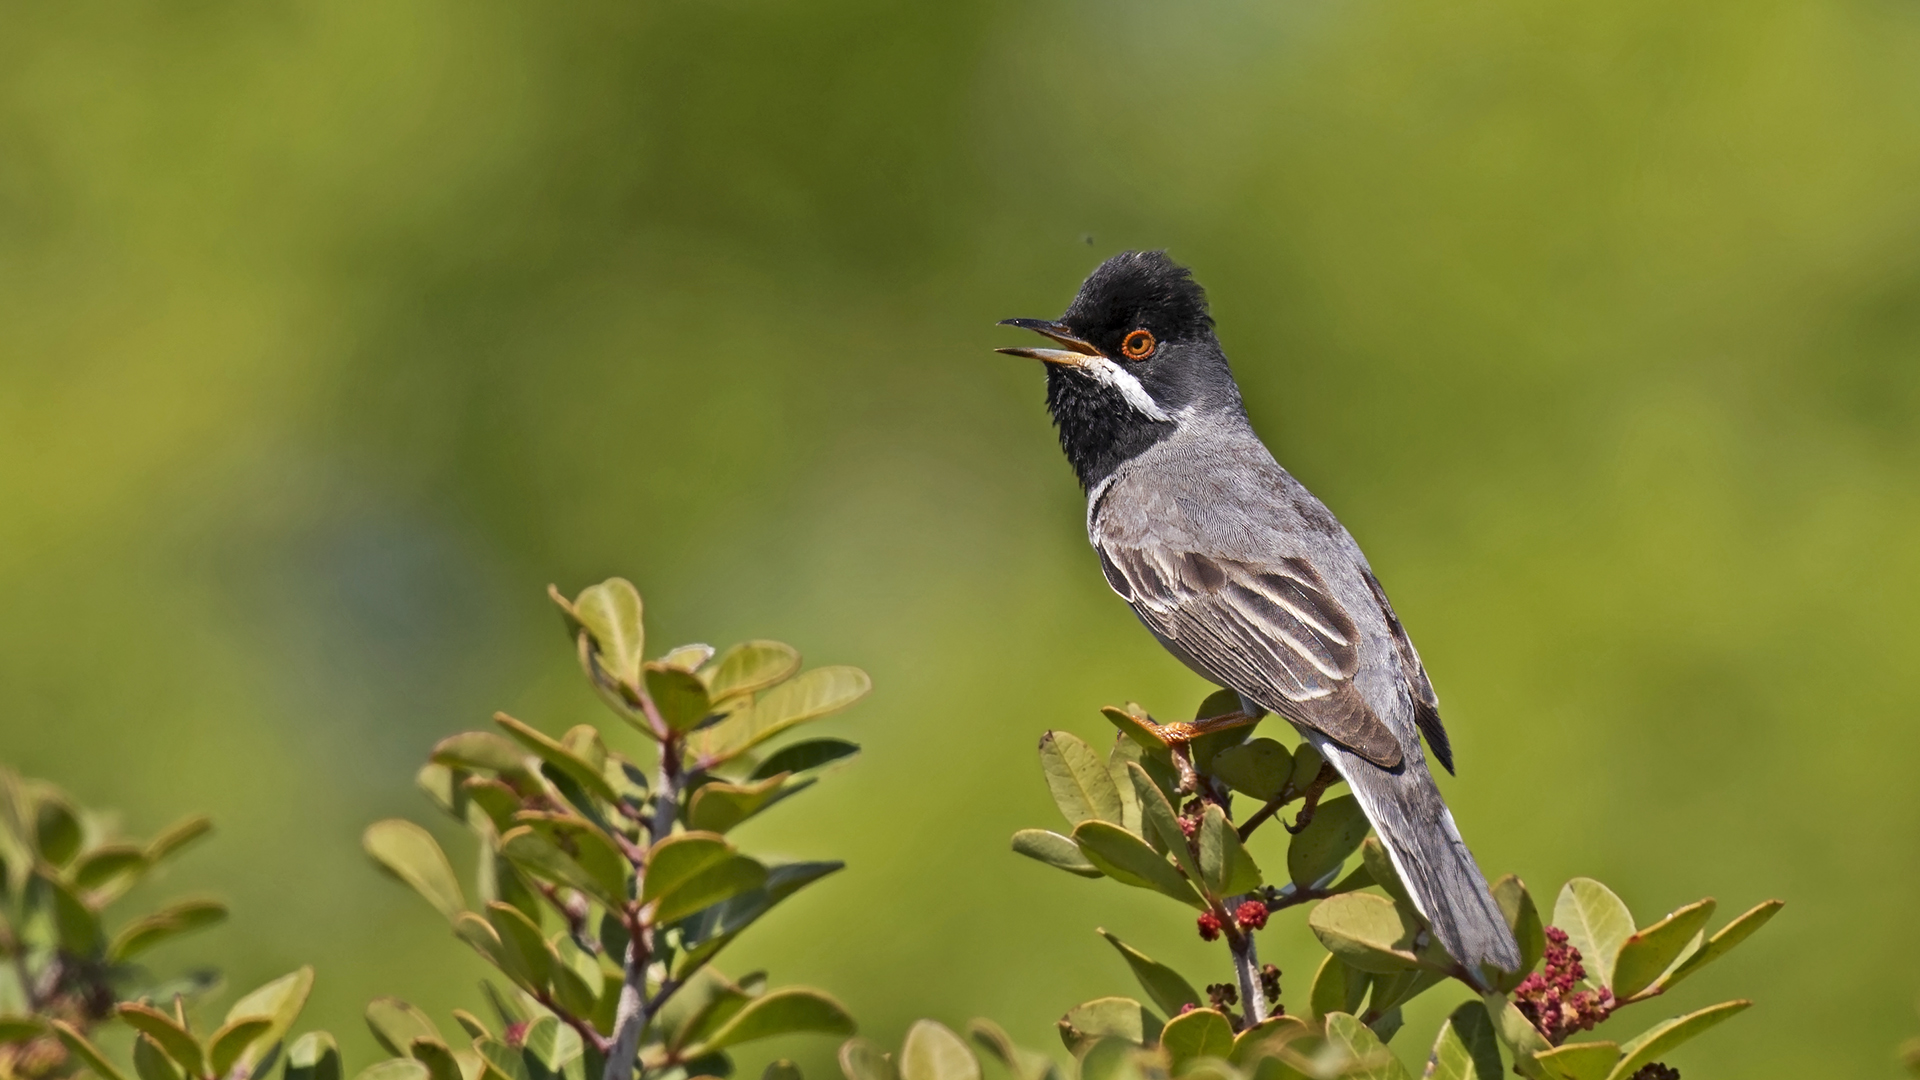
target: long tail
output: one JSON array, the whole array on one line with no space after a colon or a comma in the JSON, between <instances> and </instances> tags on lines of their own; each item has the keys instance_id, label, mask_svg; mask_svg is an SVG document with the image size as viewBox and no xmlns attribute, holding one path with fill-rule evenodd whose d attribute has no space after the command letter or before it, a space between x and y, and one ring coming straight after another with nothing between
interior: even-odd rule
<instances>
[{"instance_id":1,"label":"long tail","mask_svg":"<svg viewBox=\"0 0 1920 1080\"><path fill-rule=\"evenodd\" d=\"M1520 966L1519 948L1473 857L1464 842L1420 754L1410 754L1394 772L1382 768L1313 733L1308 736L1345 779L1377 833L1417 907L1431 925L1442 946L1478 980L1483 963L1511 973Z\"/></svg>"}]
</instances>

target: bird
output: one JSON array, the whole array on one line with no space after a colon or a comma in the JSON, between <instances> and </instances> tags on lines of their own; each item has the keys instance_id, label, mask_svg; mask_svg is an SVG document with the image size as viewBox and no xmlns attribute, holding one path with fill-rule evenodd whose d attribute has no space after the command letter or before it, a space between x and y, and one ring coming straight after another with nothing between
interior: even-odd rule
<instances>
[{"instance_id":1,"label":"bird","mask_svg":"<svg viewBox=\"0 0 1920 1080\"><path fill-rule=\"evenodd\" d=\"M1436 939L1483 990L1492 978L1484 969L1517 972L1520 948L1432 777L1421 743L1452 774L1453 756L1434 690L1418 653L1358 544L1328 508L1280 464L1254 430L1214 326L1205 292L1188 270L1161 251L1125 251L1093 269L1060 319L1005 319L1000 322L1050 338L1054 348L1007 347L998 352L1045 362L1047 402L1062 448L1086 496L1086 529L1106 581L1166 650L1202 677L1239 696L1243 725L1271 712L1288 721L1344 778Z\"/></svg>"}]
</instances>

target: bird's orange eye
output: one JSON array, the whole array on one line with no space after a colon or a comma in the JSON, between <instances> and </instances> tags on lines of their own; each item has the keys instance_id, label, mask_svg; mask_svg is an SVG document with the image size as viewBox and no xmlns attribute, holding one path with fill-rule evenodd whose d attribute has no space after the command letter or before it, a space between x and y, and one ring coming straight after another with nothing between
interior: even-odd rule
<instances>
[{"instance_id":1,"label":"bird's orange eye","mask_svg":"<svg viewBox=\"0 0 1920 1080\"><path fill-rule=\"evenodd\" d=\"M1121 353L1130 360L1144 360L1154 352L1157 343L1152 333L1144 329L1139 329L1129 333L1122 342Z\"/></svg>"}]
</instances>

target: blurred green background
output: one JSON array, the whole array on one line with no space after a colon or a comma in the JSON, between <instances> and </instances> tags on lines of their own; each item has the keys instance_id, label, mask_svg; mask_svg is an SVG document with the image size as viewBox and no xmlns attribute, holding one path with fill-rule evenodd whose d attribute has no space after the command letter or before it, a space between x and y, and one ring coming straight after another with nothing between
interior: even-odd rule
<instances>
[{"instance_id":1,"label":"blurred green background","mask_svg":"<svg viewBox=\"0 0 1920 1080\"><path fill-rule=\"evenodd\" d=\"M1186 4L400 0L0 6L0 758L148 830L200 810L220 828L159 890L226 896L234 921L159 958L215 957L239 989L308 961L321 970L310 1021L347 1036L350 1065L372 1053L357 1013L372 994L473 1007L479 970L426 905L367 865L356 839L377 816L433 813L409 778L433 741L504 708L555 731L597 714L543 590L625 573L648 595L654 642L771 636L872 671L877 692L826 728L867 746L857 765L742 836L751 848L852 863L750 935L730 964L832 989L886 1042L915 1017L995 1016L1040 1048L1068 1005L1132 985L1097 924L1208 980L1226 972L1171 903L1055 873L1008 853L1011 830L1055 821L1032 750L1044 727L1109 738L1097 706L1137 698L1164 716L1191 710L1205 689L1144 634L1099 576L1032 365L992 355L999 317L1056 315L1097 260L1125 247L1167 247L1207 285L1257 427L1364 543L1434 673L1462 768L1446 790L1483 864L1549 892L1574 873L1611 882L1644 919L1708 893L1729 913L1776 894L1790 906L1751 946L1626 1025L1741 994L1759 1007L1674 1058L1712 1077L1890 1076L1920 988L1920 679L1920 7L1890 0L1401 5L1372 0ZM1263 935L1298 1003L1315 953L1294 912ZM1433 994L1398 1042L1413 1057L1453 995ZM773 1046L831 1076L827 1039Z\"/></svg>"}]
</instances>

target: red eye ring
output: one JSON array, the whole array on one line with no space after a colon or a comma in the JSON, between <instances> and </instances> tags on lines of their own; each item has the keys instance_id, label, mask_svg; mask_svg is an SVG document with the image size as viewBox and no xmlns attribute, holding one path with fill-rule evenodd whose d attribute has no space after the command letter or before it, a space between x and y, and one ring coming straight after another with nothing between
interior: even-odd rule
<instances>
[{"instance_id":1,"label":"red eye ring","mask_svg":"<svg viewBox=\"0 0 1920 1080\"><path fill-rule=\"evenodd\" d=\"M1126 335L1121 346L1122 355L1131 360L1141 360L1151 356L1157 345L1156 339L1150 331L1143 329L1138 329Z\"/></svg>"}]
</instances>

